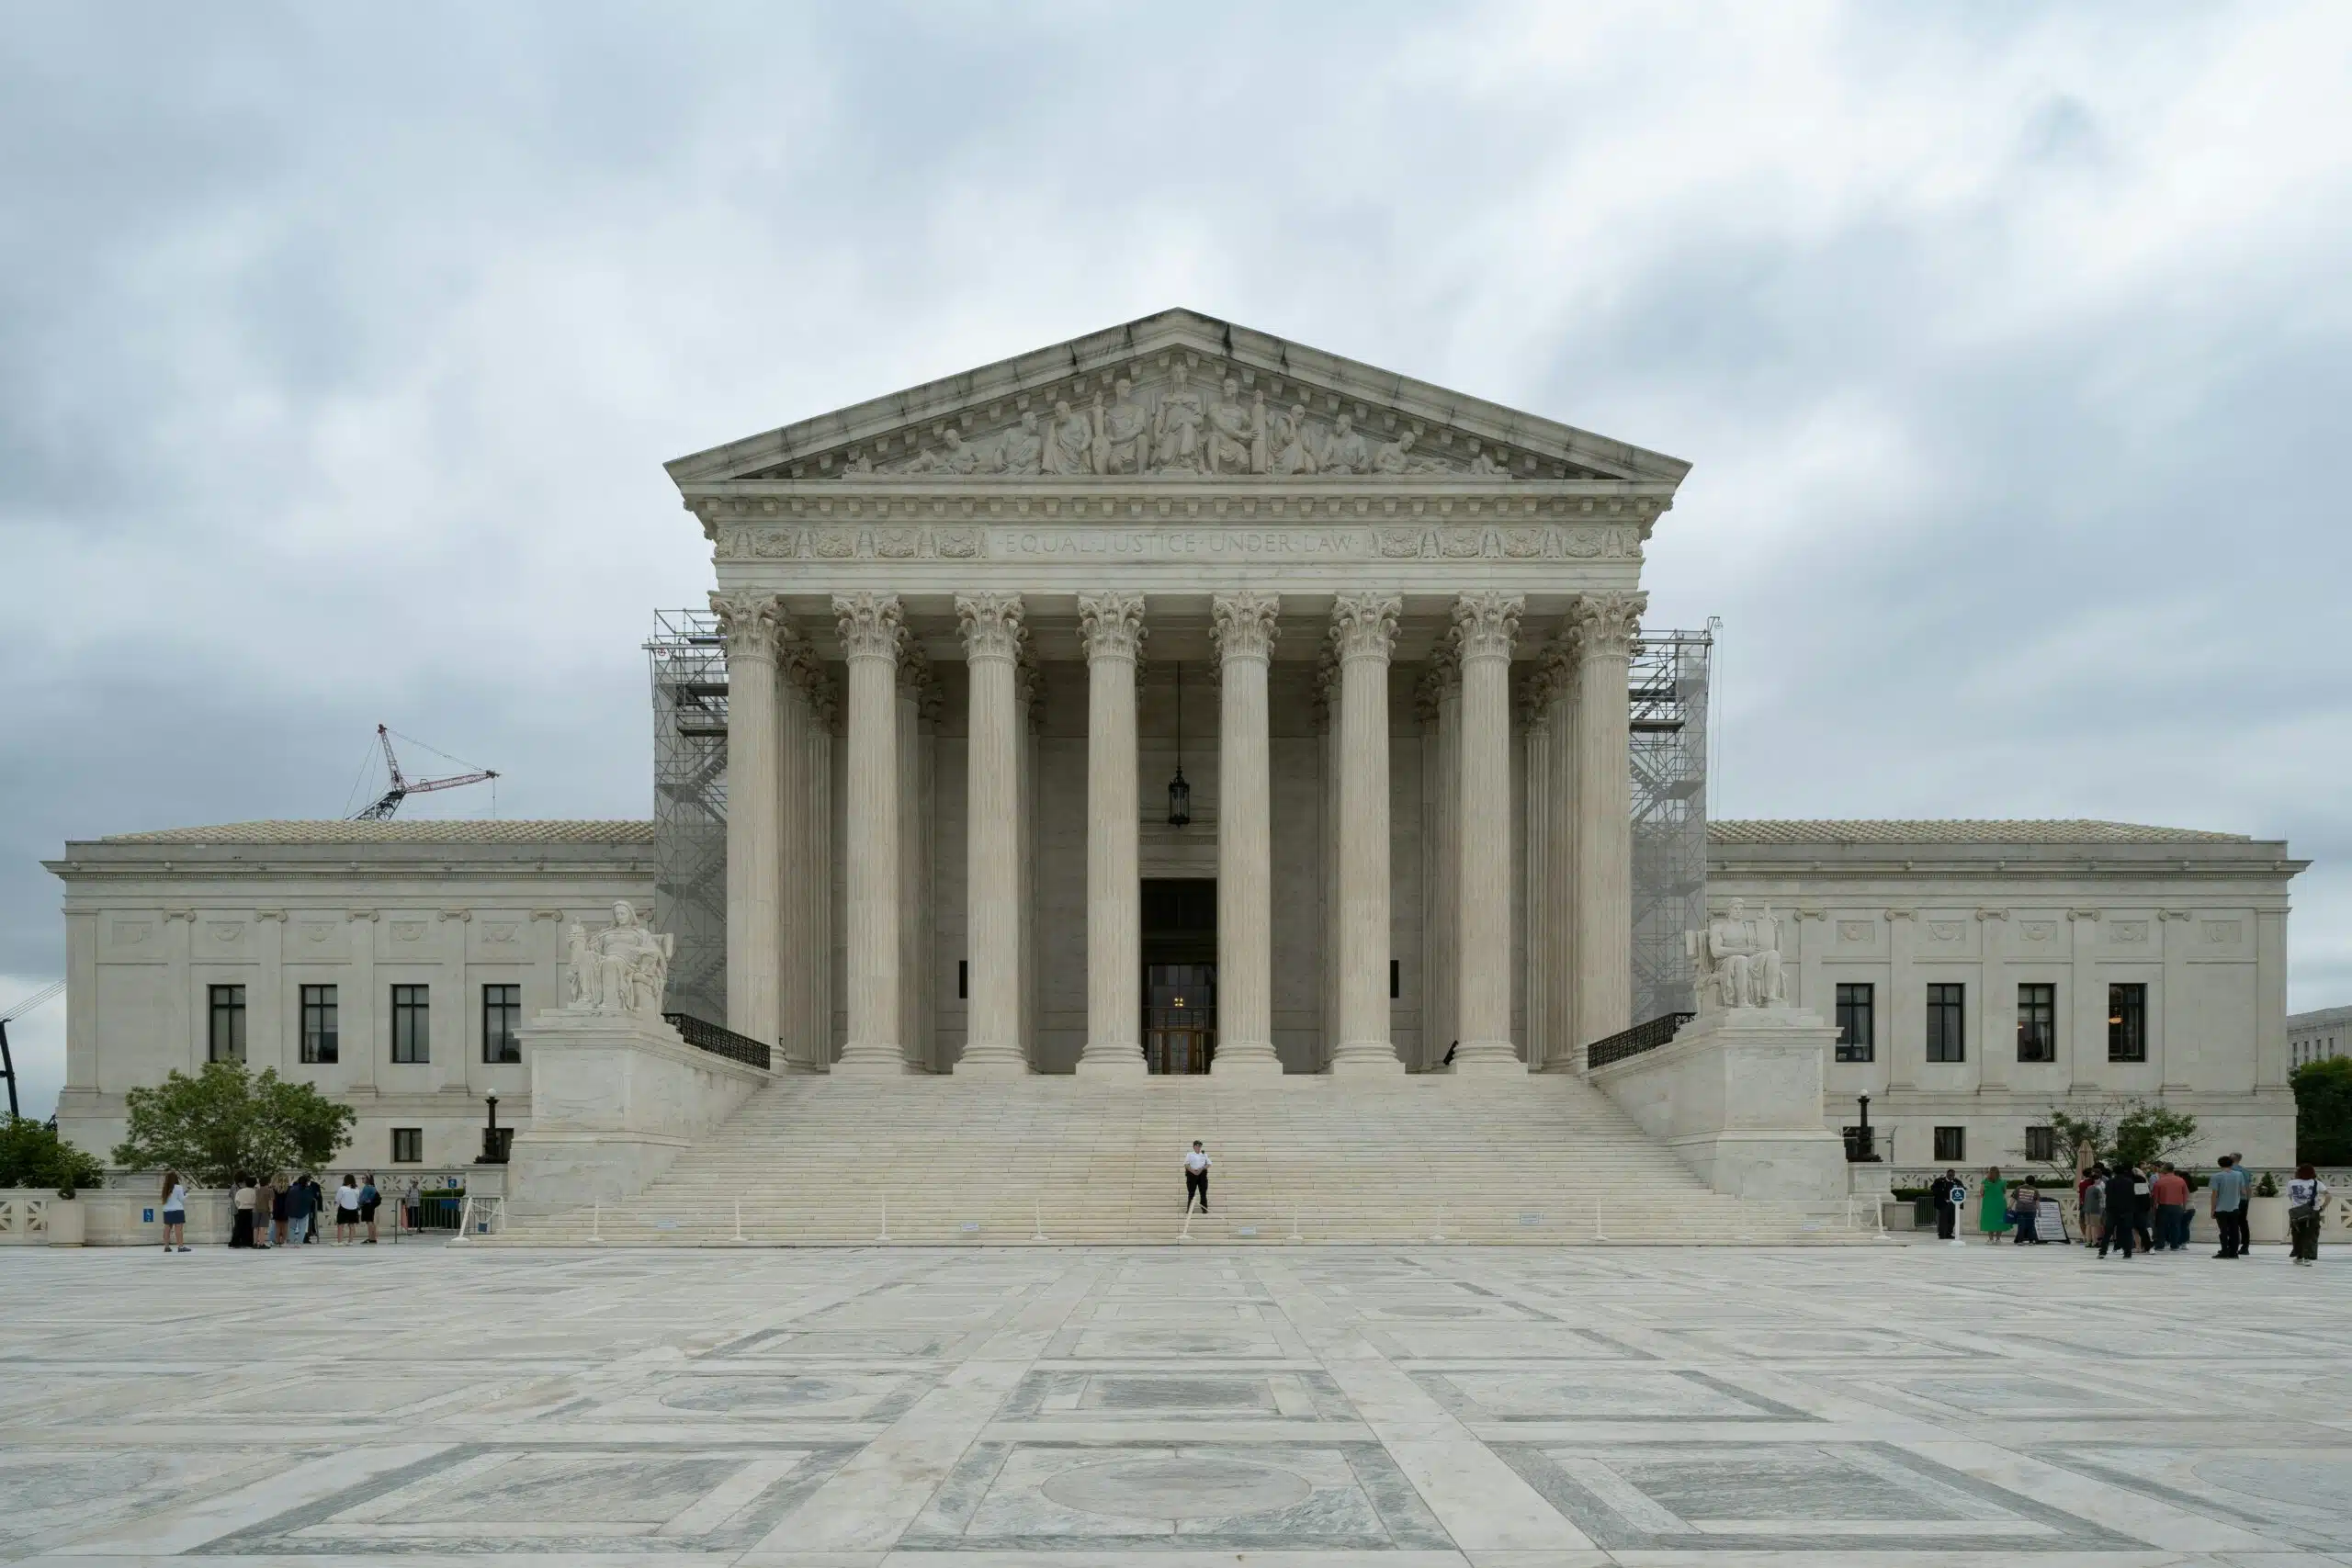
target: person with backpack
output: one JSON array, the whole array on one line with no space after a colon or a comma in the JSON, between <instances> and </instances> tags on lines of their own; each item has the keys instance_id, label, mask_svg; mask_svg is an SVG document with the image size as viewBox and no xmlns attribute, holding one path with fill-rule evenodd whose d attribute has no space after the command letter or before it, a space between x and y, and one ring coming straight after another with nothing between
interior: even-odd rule
<instances>
[{"instance_id":1,"label":"person with backpack","mask_svg":"<svg viewBox=\"0 0 2352 1568\"><path fill-rule=\"evenodd\" d=\"M1930 1185L1929 1193L1935 1210L1939 1239L1957 1244L1956 1229L1961 1205L1965 1201L1965 1187L1954 1169L1949 1168Z\"/></svg>"},{"instance_id":2,"label":"person with backpack","mask_svg":"<svg viewBox=\"0 0 2352 1568\"><path fill-rule=\"evenodd\" d=\"M2123 1259L2131 1259L2139 1225L2136 1211L2139 1192L2144 1189L2145 1182L2129 1161L2120 1159L2105 1184L2104 1200L2106 1227L2098 1247L2098 1257L2106 1258L2111 1243L2120 1247Z\"/></svg>"},{"instance_id":3,"label":"person with backpack","mask_svg":"<svg viewBox=\"0 0 2352 1568\"><path fill-rule=\"evenodd\" d=\"M2311 1163L2300 1164L2287 1187L2290 1236L2290 1260L2298 1266L2313 1265L2318 1261L2318 1246L2322 1216L2331 1193Z\"/></svg>"},{"instance_id":4,"label":"person with backpack","mask_svg":"<svg viewBox=\"0 0 2352 1568\"><path fill-rule=\"evenodd\" d=\"M382 1198L373 1173L368 1173L363 1179L359 1194L360 1215L367 1231L365 1245L374 1245L378 1242L376 1216Z\"/></svg>"}]
</instances>

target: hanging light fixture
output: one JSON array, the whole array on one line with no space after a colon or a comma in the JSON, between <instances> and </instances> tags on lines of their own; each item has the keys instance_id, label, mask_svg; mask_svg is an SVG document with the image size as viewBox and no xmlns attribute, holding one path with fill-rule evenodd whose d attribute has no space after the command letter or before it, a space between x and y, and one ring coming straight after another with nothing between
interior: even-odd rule
<instances>
[{"instance_id":1,"label":"hanging light fixture","mask_svg":"<svg viewBox=\"0 0 2352 1568\"><path fill-rule=\"evenodd\" d=\"M1180 828L1187 826L1191 819L1189 806L1190 787L1184 778L1182 763L1182 665L1180 661L1175 667L1176 687L1176 770L1169 786L1169 825Z\"/></svg>"}]
</instances>

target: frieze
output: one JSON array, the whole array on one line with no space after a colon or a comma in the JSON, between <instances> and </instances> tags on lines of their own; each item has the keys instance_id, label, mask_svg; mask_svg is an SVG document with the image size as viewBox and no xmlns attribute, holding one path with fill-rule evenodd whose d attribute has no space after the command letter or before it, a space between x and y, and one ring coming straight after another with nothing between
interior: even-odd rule
<instances>
[{"instance_id":1,"label":"frieze","mask_svg":"<svg viewBox=\"0 0 2352 1568\"><path fill-rule=\"evenodd\" d=\"M729 525L718 531L713 556L719 560L805 561L936 561L1088 558L1177 561L1209 558L1295 558L1480 561L1641 560L1639 531L1626 525L1433 525L1415 528L1327 526L1302 517L1287 526L1239 525L1205 527L1130 526L1091 527L1075 524L1017 524L970 528L801 526L781 524Z\"/></svg>"}]
</instances>

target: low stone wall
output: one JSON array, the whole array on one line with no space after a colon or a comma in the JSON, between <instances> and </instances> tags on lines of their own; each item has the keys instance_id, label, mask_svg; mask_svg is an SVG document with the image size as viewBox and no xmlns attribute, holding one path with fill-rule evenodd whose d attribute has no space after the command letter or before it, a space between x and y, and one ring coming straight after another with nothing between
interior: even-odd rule
<instances>
[{"instance_id":1,"label":"low stone wall","mask_svg":"<svg viewBox=\"0 0 2352 1568\"><path fill-rule=\"evenodd\" d=\"M1686 1023L1670 1043L1592 1071L1589 1076L1716 1191L1748 1199L1827 1202L1846 1201L1851 1190L1842 1140L1826 1126L1823 1111L1824 1068L1836 1030L1807 1011L1754 1009L1714 1011Z\"/></svg>"},{"instance_id":2,"label":"low stone wall","mask_svg":"<svg viewBox=\"0 0 2352 1568\"><path fill-rule=\"evenodd\" d=\"M692 1047L662 1020L628 1014L551 1010L538 1014L525 1032L526 1055L531 1066L533 1122L513 1140L508 1168L509 1202L520 1212L570 1209L634 1196L662 1173L679 1154L728 1118L772 1073Z\"/></svg>"}]
</instances>

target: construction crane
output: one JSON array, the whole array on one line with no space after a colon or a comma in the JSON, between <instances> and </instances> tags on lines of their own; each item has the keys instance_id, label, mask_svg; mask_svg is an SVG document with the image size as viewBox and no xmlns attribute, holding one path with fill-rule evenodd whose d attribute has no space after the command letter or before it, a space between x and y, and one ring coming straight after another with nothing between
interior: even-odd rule
<instances>
[{"instance_id":1,"label":"construction crane","mask_svg":"<svg viewBox=\"0 0 2352 1568\"><path fill-rule=\"evenodd\" d=\"M20 1000L0 1015L0 1077L6 1079L9 1115L12 1120L20 1115L17 1075L7 1038L6 1027L9 1022L21 1018L53 999L65 989L66 981L61 978L47 985Z\"/></svg>"},{"instance_id":2,"label":"construction crane","mask_svg":"<svg viewBox=\"0 0 2352 1568\"><path fill-rule=\"evenodd\" d=\"M493 770L482 769L436 779L410 780L403 774L392 746L390 731L380 723L376 728L389 774L389 788L379 799L355 815L353 820L388 820L395 816L404 799L411 795L442 790L496 779L500 775Z\"/></svg>"}]
</instances>

